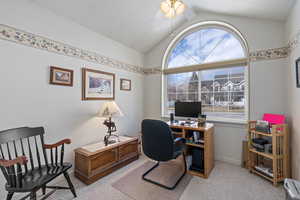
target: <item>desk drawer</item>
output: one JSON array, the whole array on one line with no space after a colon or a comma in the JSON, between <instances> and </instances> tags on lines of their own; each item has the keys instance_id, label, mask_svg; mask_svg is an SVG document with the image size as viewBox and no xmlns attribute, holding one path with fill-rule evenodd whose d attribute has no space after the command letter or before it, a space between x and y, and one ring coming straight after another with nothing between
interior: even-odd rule
<instances>
[{"instance_id":1,"label":"desk drawer","mask_svg":"<svg viewBox=\"0 0 300 200\"><path fill-rule=\"evenodd\" d=\"M120 146L119 149L119 160L121 161L132 157L138 155L138 140L131 142Z\"/></svg>"},{"instance_id":2,"label":"desk drawer","mask_svg":"<svg viewBox=\"0 0 300 200\"><path fill-rule=\"evenodd\" d=\"M97 154L97 156L92 159L91 162L91 170L95 170L95 169L99 170L103 168L105 168L117 162L118 160L118 148L114 148L101 153Z\"/></svg>"}]
</instances>

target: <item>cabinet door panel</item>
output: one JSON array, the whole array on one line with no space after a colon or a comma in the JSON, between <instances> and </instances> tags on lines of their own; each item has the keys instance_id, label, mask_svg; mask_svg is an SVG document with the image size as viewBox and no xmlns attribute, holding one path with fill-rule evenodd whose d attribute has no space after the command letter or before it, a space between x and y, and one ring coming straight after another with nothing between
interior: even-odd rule
<instances>
[{"instance_id":1,"label":"cabinet door panel","mask_svg":"<svg viewBox=\"0 0 300 200\"><path fill-rule=\"evenodd\" d=\"M118 148L113 148L115 149L108 150L104 152L100 153L94 158L91 161L91 170L95 170L96 169L98 170L102 168L105 168L113 164L118 161Z\"/></svg>"},{"instance_id":2,"label":"cabinet door panel","mask_svg":"<svg viewBox=\"0 0 300 200\"><path fill-rule=\"evenodd\" d=\"M132 157L138 155L138 142L137 140L126 144L121 145L119 148L119 160L124 160Z\"/></svg>"}]
</instances>

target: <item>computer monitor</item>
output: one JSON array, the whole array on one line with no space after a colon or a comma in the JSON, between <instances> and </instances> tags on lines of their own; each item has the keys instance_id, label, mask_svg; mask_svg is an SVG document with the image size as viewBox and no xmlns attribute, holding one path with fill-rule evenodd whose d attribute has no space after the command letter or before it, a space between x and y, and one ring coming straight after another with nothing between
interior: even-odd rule
<instances>
[{"instance_id":1,"label":"computer monitor","mask_svg":"<svg viewBox=\"0 0 300 200\"><path fill-rule=\"evenodd\" d=\"M180 117L194 118L198 118L199 114L201 114L201 102L175 102L175 116Z\"/></svg>"}]
</instances>

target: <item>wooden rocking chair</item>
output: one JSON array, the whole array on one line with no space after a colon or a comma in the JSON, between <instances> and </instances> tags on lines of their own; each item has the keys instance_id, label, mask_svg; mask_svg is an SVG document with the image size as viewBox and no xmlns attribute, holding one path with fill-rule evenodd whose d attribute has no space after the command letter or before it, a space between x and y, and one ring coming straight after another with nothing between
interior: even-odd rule
<instances>
[{"instance_id":1,"label":"wooden rocking chair","mask_svg":"<svg viewBox=\"0 0 300 200\"><path fill-rule=\"evenodd\" d=\"M44 144L44 127L33 128L24 127L20 128L12 129L0 132L0 168L7 182L6 185L6 190L8 191L7 200L11 200L14 193L30 193L19 200L24 200L30 197L30 200L36 200L36 192L41 188L44 196L46 193L46 188L59 189L70 189L75 198L77 196L73 185L67 171L72 167L72 164L64 162L64 145L71 143L70 139L66 139L51 145ZM56 178L63 173L69 187L51 186L46 186L49 182ZM51 162L47 159L47 153L50 154ZM46 194L43 199L47 198Z\"/></svg>"}]
</instances>

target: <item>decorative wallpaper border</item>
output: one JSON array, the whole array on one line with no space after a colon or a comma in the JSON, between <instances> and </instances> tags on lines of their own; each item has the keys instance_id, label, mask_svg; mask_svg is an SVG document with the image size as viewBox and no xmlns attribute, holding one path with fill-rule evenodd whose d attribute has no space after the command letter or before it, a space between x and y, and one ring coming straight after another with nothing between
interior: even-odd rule
<instances>
[{"instance_id":1,"label":"decorative wallpaper border","mask_svg":"<svg viewBox=\"0 0 300 200\"><path fill-rule=\"evenodd\" d=\"M276 59L287 58L289 55L289 47L282 47L280 48L276 48L264 50L260 50L252 52L250 52L250 61L254 61L271 60Z\"/></svg>"},{"instance_id":2,"label":"decorative wallpaper border","mask_svg":"<svg viewBox=\"0 0 300 200\"><path fill-rule=\"evenodd\" d=\"M288 47L281 47L283 48L278 48L263 50L255 51L250 53L250 62L254 62L258 61L269 60L279 59L286 58L289 56L290 48ZM158 74L162 74L162 69L158 67L154 67L156 68L148 68L144 69L145 76L146 75L151 75Z\"/></svg>"},{"instance_id":3,"label":"decorative wallpaper border","mask_svg":"<svg viewBox=\"0 0 300 200\"><path fill-rule=\"evenodd\" d=\"M161 68L157 67L153 68L149 68L143 69L143 67L129 64L101 55L97 53L82 49L60 42L41 36L26 32L6 25L0 24L0 39L9 41L31 47L62 55L73 57L81 59L110 67L140 74L148 75L155 74L161 74L162 72ZM256 51L250 53L250 62L266 60L279 59L288 57L290 52L300 43L300 29L294 38L295 39L289 41L288 47L284 47L264 50L260 50Z\"/></svg>"},{"instance_id":4,"label":"decorative wallpaper border","mask_svg":"<svg viewBox=\"0 0 300 200\"><path fill-rule=\"evenodd\" d=\"M147 68L143 70L145 75L160 74L162 74L162 69L159 67L155 67L157 68Z\"/></svg>"},{"instance_id":5,"label":"decorative wallpaper border","mask_svg":"<svg viewBox=\"0 0 300 200\"><path fill-rule=\"evenodd\" d=\"M293 51L298 45L299 47L300 41L300 29L295 35L293 38L294 39L289 40L288 45L290 49L290 51Z\"/></svg>"},{"instance_id":6,"label":"decorative wallpaper border","mask_svg":"<svg viewBox=\"0 0 300 200\"><path fill-rule=\"evenodd\" d=\"M111 67L117 69L125 70L131 72L142 74L144 74L142 67L124 63L120 61L110 58L101 55L97 53L82 49L66 44L56 41L37 35L20 30L6 25L0 24L0 39L6 40L27 46L47 51L58 54L77 58L103 65Z\"/></svg>"}]
</instances>

